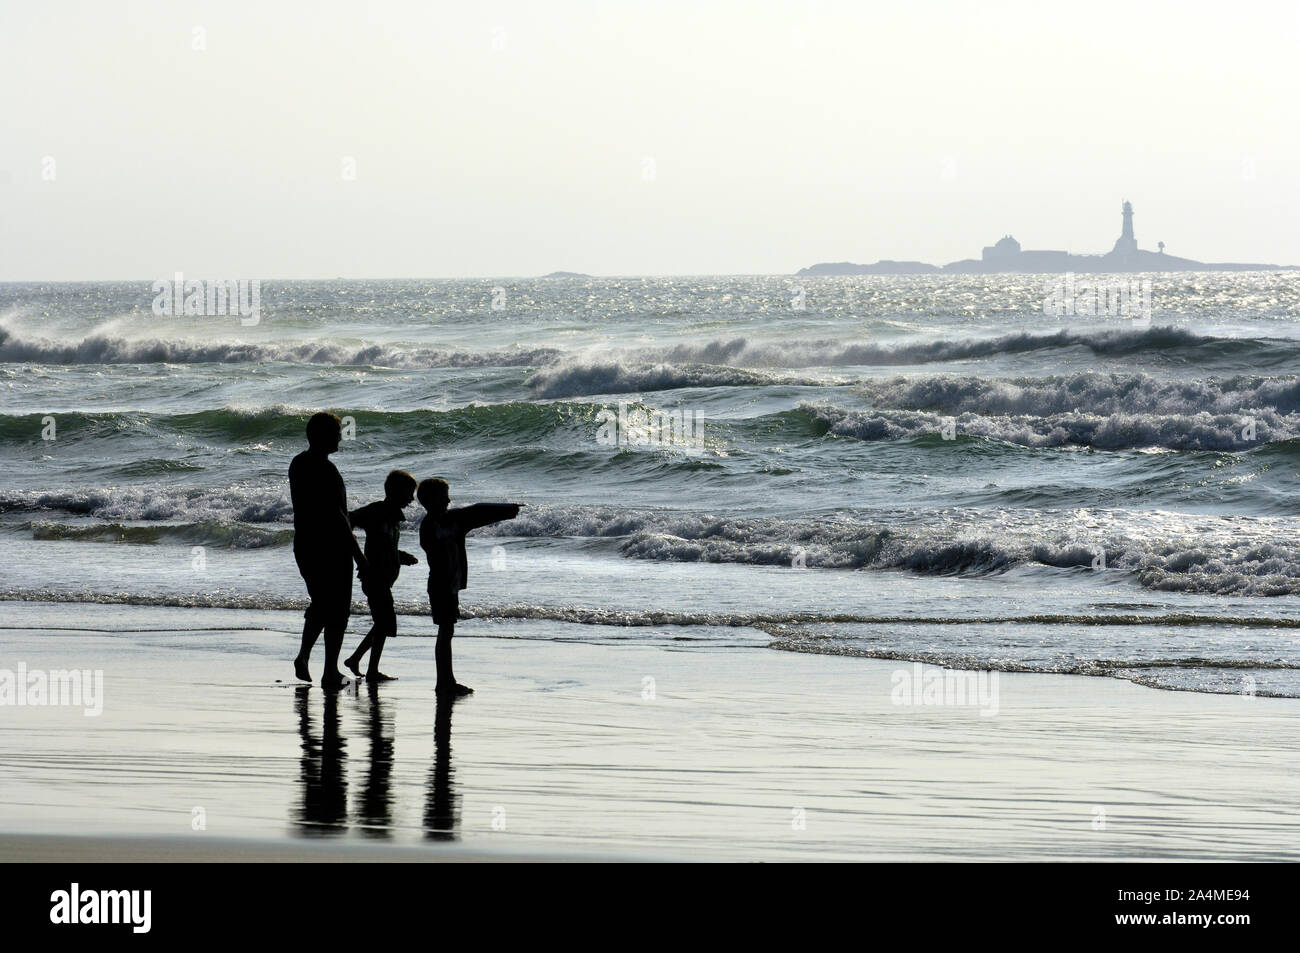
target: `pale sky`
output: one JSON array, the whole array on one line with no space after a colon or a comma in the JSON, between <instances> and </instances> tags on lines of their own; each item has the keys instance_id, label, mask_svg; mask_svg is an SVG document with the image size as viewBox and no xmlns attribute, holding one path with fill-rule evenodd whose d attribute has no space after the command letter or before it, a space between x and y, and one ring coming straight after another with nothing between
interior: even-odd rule
<instances>
[{"instance_id":1,"label":"pale sky","mask_svg":"<svg viewBox=\"0 0 1300 953\"><path fill-rule=\"evenodd\" d=\"M1300 70L1295 66L1300 3L816 2L395 2L0 0L0 280L150 279L172 275L243 278L521 276L564 270L603 274L787 273L817 261L959 260L1010 232L1027 248L1107 252L1120 231L1120 202L1132 200L1139 246L1202 260L1300 264Z\"/></svg>"}]
</instances>

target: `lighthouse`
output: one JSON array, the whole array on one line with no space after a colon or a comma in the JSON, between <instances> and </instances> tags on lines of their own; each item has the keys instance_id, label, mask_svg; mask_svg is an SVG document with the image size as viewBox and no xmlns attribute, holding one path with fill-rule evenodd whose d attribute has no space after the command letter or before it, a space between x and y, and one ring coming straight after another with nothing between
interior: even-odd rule
<instances>
[{"instance_id":1,"label":"lighthouse","mask_svg":"<svg viewBox=\"0 0 1300 953\"><path fill-rule=\"evenodd\" d=\"M1127 256L1134 254L1138 250L1134 236L1132 220L1133 216L1133 209L1131 203L1125 199L1122 205L1122 232L1120 238L1116 241L1112 254Z\"/></svg>"}]
</instances>

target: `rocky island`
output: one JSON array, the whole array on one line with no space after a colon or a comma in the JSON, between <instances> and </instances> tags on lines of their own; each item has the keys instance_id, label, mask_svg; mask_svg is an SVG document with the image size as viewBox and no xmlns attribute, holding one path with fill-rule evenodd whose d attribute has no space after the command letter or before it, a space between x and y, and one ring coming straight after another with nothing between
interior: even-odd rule
<instances>
[{"instance_id":1,"label":"rocky island","mask_svg":"<svg viewBox=\"0 0 1300 953\"><path fill-rule=\"evenodd\" d=\"M1122 206L1122 232L1111 251L1103 254L1082 255L1052 250L1024 250L1014 237L1007 235L993 245L984 247L980 259L966 259L938 266L920 262L883 260L870 265L845 262L816 264L798 271L797 276L1027 273L1054 273L1073 272L1096 273L1169 271L1226 271L1293 270L1298 266L1246 263L1207 263L1165 254L1163 242L1158 243L1159 251L1139 250L1134 236L1132 203L1125 201Z\"/></svg>"}]
</instances>

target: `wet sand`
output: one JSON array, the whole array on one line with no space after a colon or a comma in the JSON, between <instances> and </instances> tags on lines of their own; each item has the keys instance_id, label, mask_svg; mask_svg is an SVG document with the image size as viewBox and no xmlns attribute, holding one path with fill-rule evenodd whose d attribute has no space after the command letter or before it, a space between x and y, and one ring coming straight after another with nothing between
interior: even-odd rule
<instances>
[{"instance_id":1,"label":"wet sand","mask_svg":"<svg viewBox=\"0 0 1300 953\"><path fill-rule=\"evenodd\" d=\"M549 622L465 622L456 640L458 676L478 693L442 708L433 697L432 638L399 637L385 651L385 668L400 681L331 695L291 682L297 616L273 612L271 629L240 629L241 612L205 613L202 631L176 631L179 611L49 606L38 629L8 603L2 668L103 670L103 712L92 717L76 706L0 706L0 860L524 860L536 859L845 860L1293 860L1300 856L1297 701L1159 691L1112 679L1003 673L999 676L996 715L976 705L896 705L895 677L908 663L776 652L760 632L726 646L679 631L660 644L568 641L582 628ZM365 619L354 618L349 648Z\"/></svg>"}]
</instances>

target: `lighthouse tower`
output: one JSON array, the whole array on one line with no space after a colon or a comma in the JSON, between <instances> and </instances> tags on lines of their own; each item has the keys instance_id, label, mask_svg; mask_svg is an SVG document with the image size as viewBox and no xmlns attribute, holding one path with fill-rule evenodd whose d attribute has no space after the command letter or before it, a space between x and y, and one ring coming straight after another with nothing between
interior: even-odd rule
<instances>
[{"instance_id":1,"label":"lighthouse tower","mask_svg":"<svg viewBox=\"0 0 1300 953\"><path fill-rule=\"evenodd\" d=\"M1112 253L1124 256L1130 256L1138 251L1132 225L1133 209L1131 203L1126 200L1122 206L1122 213L1123 223L1121 236L1116 242Z\"/></svg>"}]
</instances>

